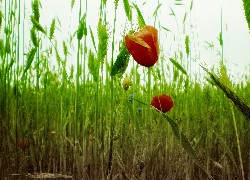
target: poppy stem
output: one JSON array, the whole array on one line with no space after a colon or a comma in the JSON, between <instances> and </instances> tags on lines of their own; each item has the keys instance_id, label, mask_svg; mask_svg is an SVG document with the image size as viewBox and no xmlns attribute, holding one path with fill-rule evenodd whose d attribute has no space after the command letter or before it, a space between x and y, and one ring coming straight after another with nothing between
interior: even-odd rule
<instances>
[{"instance_id":1,"label":"poppy stem","mask_svg":"<svg viewBox=\"0 0 250 180\"><path fill-rule=\"evenodd\" d=\"M150 67L148 67L148 102L152 101L151 100L151 74L152 68ZM151 110L149 113L149 117L150 123L151 125Z\"/></svg>"}]
</instances>

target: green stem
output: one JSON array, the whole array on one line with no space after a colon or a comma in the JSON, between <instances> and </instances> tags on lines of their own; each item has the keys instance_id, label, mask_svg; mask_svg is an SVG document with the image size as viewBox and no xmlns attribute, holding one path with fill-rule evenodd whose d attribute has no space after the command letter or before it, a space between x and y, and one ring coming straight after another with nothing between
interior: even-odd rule
<instances>
[{"instance_id":1,"label":"green stem","mask_svg":"<svg viewBox=\"0 0 250 180\"><path fill-rule=\"evenodd\" d=\"M236 120L233 108L233 104L231 103L230 102L230 106L232 114L233 120L233 124L235 132L237 145L238 152L240 164L240 168L242 176L242 180L245 180L244 176L243 161L242 162L241 148L240 144L238 131L237 127Z\"/></svg>"},{"instance_id":2,"label":"green stem","mask_svg":"<svg viewBox=\"0 0 250 180\"><path fill-rule=\"evenodd\" d=\"M151 73L152 69L151 67L148 67L148 88L147 86L148 90L148 93L147 91L148 97L148 101L150 104L151 100L151 75L152 71ZM153 123L152 118L152 114L150 110L149 115L149 119L148 117L149 121L150 122L148 122L151 127L152 125L152 121Z\"/></svg>"},{"instance_id":3,"label":"green stem","mask_svg":"<svg viewBox=\"0 0 250 180\"><path fill-rule=\"evenodd\" d=\"M114 78L115 77L111 76L111 103L110 107L111 109L110 116L111 120L110 135L109 153L108 165L106 175L110 178L108 179L113 179L110 177L112 165L113 153L113 139L114 133L115 119L113 114L114 104L114 87L113 89L114 82ZM115 15L113 24L114 24L112 40L112 51L111 66L113 66L114 60L114 50L115 36L114 38L116 26L116 21L117 7L115 7Z\"/></svg>"}]
</instances>

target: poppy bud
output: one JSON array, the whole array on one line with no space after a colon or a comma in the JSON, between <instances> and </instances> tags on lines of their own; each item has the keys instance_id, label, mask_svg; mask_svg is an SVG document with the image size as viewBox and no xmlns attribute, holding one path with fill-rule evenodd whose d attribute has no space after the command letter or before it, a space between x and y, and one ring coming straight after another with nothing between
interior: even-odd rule
<instances>
[{"instance_id":1,"label":"poppy bud","mask_svg":"<svg viewBox=\"0 0 250 180\"><path fill-rule=\"evenodd\" d=\"M123 88L126 92L129 88L130 84L130 79L127 77L126 76L123 80L122 84L123 86Z\"/></svg>"},{"instance_id":2,"label":"poppy bud","mask_svg":"<svg viewBox=\"0 0 250 180\"><path fill-rule=\"evenodd\" d=\"M151 105L160 111L164 113L170 111L170 110L173 106L174 105L173 101L171 97L165 94L160 94L162 95L154 96L151 102Z\"/></svg>"},{"instance_id":3,"label":"poppy bud","mask_svg":"<svg viewBox=\"0 0 250 180\"><path fill-rule=\"evenodd\" d=\"M158 39L158 33L157 29L151 26L145 26L145 27L131 35L126 35L125 38L125 43L128 50L133 57L136 62L141 65L147 67L153 66L157 61L158 59L159 48Z\"/></svg>"}]
</instances>

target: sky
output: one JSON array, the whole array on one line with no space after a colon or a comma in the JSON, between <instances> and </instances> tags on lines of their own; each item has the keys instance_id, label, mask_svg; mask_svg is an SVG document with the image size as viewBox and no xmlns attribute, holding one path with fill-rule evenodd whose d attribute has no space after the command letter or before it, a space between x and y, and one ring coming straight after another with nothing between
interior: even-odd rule
<instances>
[{"instance_id":1,"label":"sky","mask_svg":"<svg viewBox=\"0 0 250 180\"><path fill-rule=\"evenodd\" d=\"M196 63L192 63L193 71L199 70L199 64L205 64L209 67L218 66L220 61L220 57L217 53L221 51L218 38L222 29L223 40L224 46L223 50L224 54L224 61L228 67L229 73L233 76L240 76L243 74L250 76L250 36L247 24L244 15L242 1L238 0L193 0L193 6L190 12L190 1L182 1L186 3L182 6L175 5L175 0L164 1L158 0L162 4L158 11L157 19L151 18L158 4L156 0L149 0L145 1L139 0L128 0L132 5L132 1L137 4L144 16L146 23L150 25L155 25L159 30L159 39L161 46L161 51L166 59L173 57L175 52L185 47L179 43L184 40L186 34L190 37L192 59ZM55 34L57 41L69 39L69 33L73 34L76 30L78 26L79 4L80 0L75 0L75 5L71 9L71 0L40 0L42 5L41 14L41 24L49 27L53 18L58 17L62 26L57 26ZM123 6L122 0L119 0L115 39L117 43L124 37L124 31L128 32L130 25L126 17ZM100 0L87 1L88 6L87 11L87 25L92 28L95 35L97 34L97 26L99 15L99 8ZM114 11L114 1L107 0L107 20L110 33L113 27ZM29 0L26 3L27 13L31 13ZM82 15L85 11L85 1L82 1ZM136 21L136 11L132 8L133 17ZM168 28L172 32L168 32L162 29L161 26ZM184 27L183 22L185 13L187 13L186 21ZM207 48L209 44L215 45L213 49ZM171 16L171 9L175 12L175 16ZM91 48L91 38L87 39ZM185 61L189 60L187 57Z\"/></svg>"}]
</instances>

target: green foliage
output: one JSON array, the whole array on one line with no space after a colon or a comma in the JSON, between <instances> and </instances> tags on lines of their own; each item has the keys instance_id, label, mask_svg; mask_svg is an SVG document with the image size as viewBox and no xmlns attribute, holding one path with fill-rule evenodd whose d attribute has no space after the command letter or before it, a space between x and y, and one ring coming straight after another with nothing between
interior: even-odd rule
<instances>
[{"instance_id":1,"label":"green foliage","mask_svg":"<svg viewBox=\"0 0 250 180\"><path fill-rule=\"evenodd\" d=\"M12 67L15 62L15 59L13 58L11 58L11 60L9 64L7 66L7 71L9 71Z\"/></svg>"},{"instance_id":2,"label":"green foliage","mask_svg":"<svg viewBox=\"0 0 250 180\"><path fill-rule=\"evenodd\" d=\"M223 45L223 39L222 32L220 32L219 37L219 42L222 47Z\"/></svg>"},{"instance_id":3,"label":"green foliage","mask_svg":"<svg viewBox=\"0 0 250 180\"><path fill-rule=\"evenodd\" d=\"M115 0L115 7L117 10L119 0Z\"/></svg>"},{"instance_id":4,"label":"green foliage","mask_svg":"<svg viewBox=\"0 0 250 180\"><path fill-rule=\"evenodd\" d=\"M46 32L39 22L36 20L34 16L31 16L31 21L34 27L39 31L46 35Z\"/></svg>"},{"instance_id":5,"label":"green foliage","mask_svg":"<svg viewBox=\"0 0 250 180\"><path fill-rule=\"evenodd\" d=\"M36 21L39 22L40 17L39 6L39 0L35 0L32 2L32 6L33 16Z\"/></svg>"},{"instance_id":6,"label":"green foliage","mask_svg":"<svg viewBox=\"0 0 250 180\"><path fill-rule=\"evenodd\" d=\"M226 67L221 59L220 64L220 78L222 83L227 86L231 88L232 87L232 83L228 75Z\"/></svg>"},{"instance_id":7,"label":"green foliage","mask_svg":"<svg viewBox=\"0 0 250 180\"><path fill-rule=\"evenodd\" d=\"M243 114L246 118L246 119L250 120L250 107L241 99L229 88L221 82L221 81L217 76L210 72L204 67L202 67L209 75L212 80L216 85L217 87L221 89L230 100L232 100L235 105Z\"/></svg>"},{"instance_id":8,"label":"green foliage","mask_svg":"<svg viewBox=\"0 0 250 180\"><path fill-rule=\"evenodd\" d=\"M117 57L115 62L111 68L110 76L114 76L118 74L120 75L118 76L122 76L126 70L127 67L129 62L130 54L127 49L124 42L123 41L121 48L120 47L120 52L118 56Z\"/></svg>"},{"instance_id":9,"label":"green foliage","mask_svg":"<svg viewBox=\"0 0 250 180\"><path fill-rule=\"evenodd\" d=\"M81 28L75 29L75 35L80 40L89 32L86 43L78 41L78 48L76 53L74 35L70 34L68 39L54 39L55 28L60 26L60 19L53 19L49 28L42 27L39 22L39 14L38 1L32 0L38 10L33 10L30 34L31 38L30 43L25 45L24 49L31 45L25 56L22 49L23 39L22 28L18 28L18 22L22 23L24 16L28 12L21 12L20 21L16 21L20 3L7 4L10 14L3 12L8 21L1 29L2 36L0 40L0 130L1 154L0 161L5 163L0 168L0 172L7 172L3 174L23 172L26 168L19 168L20 163L30 166L34 169L47 171L52 173L61 172L68 172L80 179L99 179L104 176L114 180L123 171L121 178L126 179L168 179L170 174L172 179L209 179L198 169L197 164L206 172L216 175L216 179L233 177L237 179L242 179L239 172L239 158L236 151L239 143L241 148L244 170L248 168L249 160L249 139L250 125L236 108L235 115L230 108L234 105L226 99L228 97L245 112L249 112L250 94L250 86L248 73L243 81L236 84L231 83L225 65L221 63L218 77L208 79L212 84L218 86L223 92L206 82L199 82L199 78L193 77L189 78L187 71L181 61L187 52L192 60L199 52L191 53L190 36L185 38L186 52L183 47L184 42L174 42L179 47L178 51L162 50L169 55L174 52L174 58L170 58L172 65L167 64L162 61L162 66L155 66L149 70L136 64L132 68L128 68L130 57L124 42L119 44L116 38L111 44L117 46L107 55L109 46L109 36L118 34L119 27L114 26L114 32L110 35L108 27L113 27L113 19L109 19L104 5L107 1L100 1L100 20L97 27L85 26L91 16L83 16L81 20ZM174 98L174 108L166 115L149 110L150 98L157 93L168 93ZM141 28L146 25L142 16L146 13L127 0L128 6L138 17L138 24ZM113 168L110 175L106 175L104 170L109 162L109 154L112 150L111 141L113 142ZM124 91L119 77L126 72L132 87ZM26 137L30 144L29 150L17 149L18 140ZM235 136L232 132L232 120L237 116L237 127L240 143L235 142ZM161 22L153 20L163 33L168 33L169 29L161 26ZM146 107L141 109L141 104L128 98L133 96L143 101ZM162 6L158 4L152 16L156 16ZM182 23L187 23L186 19L190 13L187 9ZM171 36L176 41L180 39L172 31ZM214 161L224 167L218 168L213 166ZM49 34L41 37L38 31ZM184 5L184 0L174 1ZM103 164L103 169L99 168L96 164ZM187 2L191 9L193 1ZM73 9L75 1L71 0L71 4ZM88 173L82 173L86 166ZM114 0L116 7L118 6L118 0ZM86 13L92 11L86 7ZM113 58L117 48L117 57ZM235 94L240 94L241 101ZM168 68L173 66L173 72ZM0 175L0 179L7 178ZM73 58L78 55L77 61ZM173 76L176 82L171 81ZM102 65L103 71L99 73ZM199 158L202 157L202 163Z\"/></svg>"},{"instance_id":10,"label":"green foliage","mask_svg":"<svg viewBox=\"0 0 250 180\"><path fill-rule=\"evenodd\" d=\"M175 0L175 5L183 5L183 4L182 0Z\"/></svg>"},{"instance_id":11,"label":"green foliage","mask_svg":"<svg viewBox=\"0 0 250 180\"><path fill-rule=\"evenodd\" d=\"M88 66L90 74L93 76L94 81L97 81L99 76L98 71L99 73L99 64L100 64L94 54L91 50L89 50L88 61Z\"/></svg>"},{"instance_id":12,"label":"green foliage","mask_svg":"<svg viewBox=\"0 0 250 180\"><path fill-rule=\"evenodd\" d=\"M57 46L55 49L56 55L56 59L58 63L59 67L62 61L58 51Z\"/></svg>"},{"instance_id":13,"label":"green foliage","mask_svg":"<svg viewBox=\"0 0 250 180\"><path fill-rule=\"evenodd\" d=\"M187 75L187 71L181 66L182 65L178 63L175 59L171 58L170 59L170 60L175 67L184 74Z\"/></svg>"},{"instance_id":14,"label":"green foliage","mask_svg":"<svg viewBox=\"0 0 250 180\"><path fill-rule=\"evenodd\" d=\"M0 39L0 56L3 57L5 52L4 41L3 39Z\"/></svg>"},{"instance_id":15,"label":"green foliage","mask_svg":"<svg viewBox=\"0 0 250 180\"><path fill-rule=\"evenodd\" d=\"M185 24L187 15L186 11L183 19L183 24Z\"/></svg>"},{"instance_id":16,"label":"green foliage","mask_svg":"<svg viewBox=\"0 0 250 180\"><path fill-rule=\"evenodd\" d=\"M106 24L103 24L102 19L99 19L98 28L98 37L99 41L98 48L98 52L97 56L98 60L102 64L104 63L104 59L107 53L108 44L108 40L109 36L107 31Z\"/></svg>"},{"instance_id":17,"label":"green foliage","mask_svg":"<svg viewBox=\"0 0 250 180\"><path fill-rule=\"evenodd\" d=\"M51 40L53 38L55 29L55 22L56 24L55 17L52 21L50 28L49 39Z\"/></svg>"},{"instance_id":18,"label":"green foliage","mask_svg":"<svg viewBox=\"0 0 250 180\"><path fill-rule=\"evenodd\" d=\"M29 69L34 59L37 49L35 47L33 48L28 52L27 57L26 65L23 72L22 77L23 78L25 74Z\"/></svg>"},{"instance_id":19,"label":"green foliage","mask_svg":"<svg viewBox=\"0 0 250 180\"><path fill-rule=\"evenodd\" d=\"M194 149L186 136L180 129L178 124L173 120L166 115L167 114L162 113L163 117L167 120L171 127L175 136L180 142L182 146L186 151L188 154L192 159L207 175L209 179L213 179L211 175L207 172L206 168L202 163L197 155L196 151Z\"/></svg>"},{"instance_id":20,"label":"green foliage","mask_svg":"<svg viewBox=\"0 0 250 180\"><path fill-rule=\"evenodd\" d=\"M84 34L86 36L87 35L86 20L86 12L82 17L79 23L78 29L77 32L77 39L80 40L81 40Z\"/></svg>"},{"instance_id":21,"label":"green foliage","mask_svg":"<svg viewBox=\"0 0 250 180\"><path fill-rule=\"evenodd\" d=\"M221 135L221 134L218 133L213 130L213 132L216 136L218 138L219 142L221 145L225 150L225 151L228 155L235 166L236 168L237 165L233 154L229 147Z\"/></svg>"},{"instance_id":22,"label":"green foliage","mask_svg":"<svg viewBox=\"0 0 250 180\"><path fill-rule=\"evenodd\" d=\"M30 34L32 42L35 47L38 47L38 39L36 33L36 28L33 27L30 31Z\"/></svg>"},{"instance_id":23,"label":"green foliage","mask_svg":"<svg viewBox=\"0 0 250 180\"><path fill-rule=\"evenodd\" d=\"M96 54L97 52L97 50L94 37L93 32L91 28L89 28L90 30L91 38Z\"/></svg>"},{"instance_id":24,"label":"green foliage","mask_svg":"<svg viewBox=\"0 0 250 180\"><path fill-rule=\"evenodd\" d=\"M1 10L0 11L0 31L2 27L3 18L3 14Z\"/></svg>"},{"instance_id":25,"label":"green foliage","mask_svg":"<svg viewBox=\"0 0 250 180\"><path fill-rule=\"evenodd\" d=\"M71 7L72 9L75 3L75 0L71 0Z\"/></svg>"},{"instance_id":26,"label":"green foliage","mask_svg":"<svg viewBox=\"0 0 250 180\"><path fill-rule=\"evenodd\" d=\"M153 14L153 16L156 16L162 4L161 2L160 4L158 4Z\"/></svg>"},{"instance_id":27,"label":"green foliage","mask_svg":"<svg viewBox=\"0 0 250 180\"><path fill-rule=\"evenodd\" d=\"M162 26L161 25L162 29L163 29L169 32L170 32L172 31L167 28Z\"/></svg>"},{"instance_id":28,"label":"green foliage","mask_svg":"<svg viewBox=\"0 0 250 180\"><path fill-rule=\"evenodd\" d=\"M64 56L66 57L68 54L69 53L67 45L65 41L63 41L63 48Z\"/></svg>"},{"instance_id":29,"label":"green foliage","mask_svg":"<svg viewBox=\"0 0 250 180\"><path fill-rule=\"evenodd\" d=\"M250 30L250 0L243 0L243 4L244 8L246 21L247 21L249 30Z\"/></svg>"},{"instance_id":30,"label":"green foliage","mask_svg":"<svg viewBox=\"0 0 250 180\"><path fill-rule=\"evenodd\" d=\"M132 22L132 12L130 7L129 0L123 0L124 8L126 15L129 21Z\"/></svg>"},{"instance_id":31,"label":"green foliage","mask_svg":"<svg viewBox=\"0 0 250 180\"><path fill-rule=\"evenodd\" d=\"M146 24L141 12L137 5L134 3L133 4L133 5L137 12L138 24L140 28L143 28Z\"/></svg>"},{"instance_id":32,"label":"green foliage","mask_svg":"<svg viewBox=\"0 0 250 180\"><path fill-rule=\"evenodd\" d=\"M192 0L190 4L190 12L193 8L193 0Z\"/></svg>"},{"instance_id":33,"label":"green foliage","mask_svg":"<svg viewBox=\"0 0 250 180\"><path fill-rule=\"evenodd\" d=\"M173 9L170 7L171 12L170 15L172 16L176 16L176 15Z\"/></svg>"},{"instance_id":34,"label":"green foliage","mask_svg":"<svg viewBox=\"0 0 250 180\"><path fill-rule=\"evenodd\" d=\"M189 47L190 45L189 36L186 36L185 39L185 47L187 56L189 56L190 51Z\"/></svg>"},{"instance_id":35,"label":"green foliage","mask_svg":"<svg viewBox=\"0 0 250 180\"><path fill-rule=\"evenodd\" d=\"M104 6L106 6L106 4L107 0L101 0Z\"/></svg>"},{"instance_id":36,"label":"green foliage","mask_svg":"<svg viewBox=\"0 0 250 180\"><path fill-rule=\"evenodd\" d=\"M11 44L10 39L9 34L6 39L5 46L5 53L10 54L11 52L11 45L10 42Z\"/></svg>"}]
</instances>

